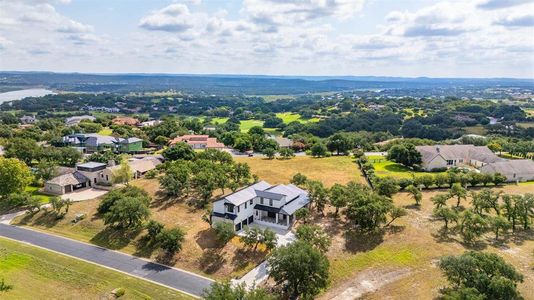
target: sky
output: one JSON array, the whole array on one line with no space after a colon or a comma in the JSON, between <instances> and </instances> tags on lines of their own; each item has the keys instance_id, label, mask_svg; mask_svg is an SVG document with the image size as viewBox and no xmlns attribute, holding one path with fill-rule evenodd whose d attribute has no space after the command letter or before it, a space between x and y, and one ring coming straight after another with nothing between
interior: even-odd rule
<instances>
[{"instance_id":1,"label":"sky","mask_svg":"<svg viewBox=\"0 0 534 300\"><path fill-rule=\"evenodd\" d=\"M173 1L153 0L0 0L0 71L43 71L99 73L245 74L284 75L331 75L431 77L501 77L534 78L534 0L466 0L462 1L418 0L178 0Z\"/></svg>"}]
</instances>

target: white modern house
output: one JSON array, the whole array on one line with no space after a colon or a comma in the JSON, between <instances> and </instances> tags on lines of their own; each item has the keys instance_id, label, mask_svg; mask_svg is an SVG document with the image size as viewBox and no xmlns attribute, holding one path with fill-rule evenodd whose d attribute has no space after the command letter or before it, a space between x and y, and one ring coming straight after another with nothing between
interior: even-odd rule
<instances>
[{"instance_id":1,"label":"white modern house","mask_svg":"<svg viewBox=\"0 0 534 300\"><path fill-rule=\"evenodd\" d=\"M289 229L295 221L294 214L298 209L309 206L309 198L307 192L292 184L284 185L272 185L264 181L256 183L224 197L214 202L212 216L211 214L212 225L222 221L234 223L235 231L241 231L244 227L254 223L261 225L282 229Z\"/></svg>"}]
</instances>

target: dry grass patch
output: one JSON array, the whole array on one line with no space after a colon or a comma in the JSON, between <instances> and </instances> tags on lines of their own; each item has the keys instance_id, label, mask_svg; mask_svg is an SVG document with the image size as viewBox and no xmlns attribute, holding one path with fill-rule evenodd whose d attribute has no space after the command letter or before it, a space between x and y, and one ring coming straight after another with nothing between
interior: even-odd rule
<instances>
[{"instance_id":1,"label":"dry grass patch","mask_svg":"<svg viewBox=\"0 0 534 300\"><path fill-rule=\"evenodd\" d=\"M239 157L233 158L238 162L245 162L250 166L253 173L258 175L260 179L267 181L273 184L288 183L295 174L300 172L311 179L321 181L327 186L331 186L336 183L345 184L351 181L362 183L366 183L354 159L347 156L335 156L323 158L315 158L307 156L299 156L287 160L275 159L271 160L257 157Z\"/></svg>"},{"instance_id":2,"label":"dry grass patch","mask_svg":"<svg viewBox=\"0 0 534 300\"><path fill-rule=\"evenodd\" d=\"M186 233L185 241L182 246L182 250L171 259L162 262L210 277L218 279L225 279L239 277L243 275L258 264L265 258L266 252L260 251L254 252L246 249L236 238L224 246L219 244L214 232L207 223L201 219L206 210L195 209L180 201L167 199L160 190L157 180L140 179L132 182L132 185L138 186L146 190L153 198L151 205L151 218L165 224L166 228L181 227ZM109 230L95 213L100 200L87 201L74 203L65 217L60 220L55 220L54 213L40 212L33 216L28 215L20 217L14 221L15 224L29 226L49 232L131 254L156 260L160 259L160 252L145 240L146 231L141 229L137 230L123 231ZM71 223L77 213L86 213L87 217L76 224Z\"/></svg>"}]
</instances>

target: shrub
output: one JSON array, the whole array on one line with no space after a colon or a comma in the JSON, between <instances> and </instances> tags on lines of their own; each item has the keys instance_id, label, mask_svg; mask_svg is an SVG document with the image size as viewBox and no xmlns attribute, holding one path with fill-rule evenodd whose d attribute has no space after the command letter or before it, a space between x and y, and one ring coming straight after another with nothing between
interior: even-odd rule
<instances>
[{"instance_id":1,"label":"shrub","mask_svg":"<svg viewBox=\"0 0 534 300\"><path fill-rule=\"evenodd\" d=\"M182 249L182 244L185 238L185 233L181 229L177 228L173 228L168 230L164 229L158 235L157 239L160 244L160 247L164 250L169 254L174 254Z\"/></svg>"},{"instance_id":2,"label":"shrub","mask_svg":"<svg viewBox=\"0 0 534 300\"><path fill-rule=\"evenodd\" d=\"M3 278L0 281L0 292L5 292L10 290L14 287L12 285L6 284Z\"/></svg>"},{"instance_id":3,"label":"shrub","mask_svg":"<svg viewBox=\"0 0 534 300\"><path fill-rule=\"evenodd\" d=\"M119 298L125 295L126 292L124 288L118 288L114 290L113 291L112 293L114 294L115 298Z\"/></svg>"},{"instance_id":4,"label":"shrub","mask_svg":"<svg viewBox=\"0 0 534 300\"><path fill-rule=\"evenodd\" d=\"M159 222L154 220L150 220L147 225L146 227L148 232L148 236L153 240L155 240L158 234L163 230L164 226L163 224Z\"/></svg>"},{"instance_id":5,"label":"shrub","mask_svg":"<svg viewBox=\"0 0 534 300\"><path fill-rule=\"evenodd\" d=\"M159 174L158 170L154 169L150 170L145 173L145 178L148 179L153 179Z\"/></svg>"},{"instance_id":6,"label":"shrub","mask_svg":"<svg viewBox=\"0 0 534 300\"><path fill-rule=\"evenodd\" d=\"M226 222L216 222L213 227L216 233L217 237L219 241L225 244L229 242L235 235L234 227L232 223Z\"/></svg>"}]
</instances>

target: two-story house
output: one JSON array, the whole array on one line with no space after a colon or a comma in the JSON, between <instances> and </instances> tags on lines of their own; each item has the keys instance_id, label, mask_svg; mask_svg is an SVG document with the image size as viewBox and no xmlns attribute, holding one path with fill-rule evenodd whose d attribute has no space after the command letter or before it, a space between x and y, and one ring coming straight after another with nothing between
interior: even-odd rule
<instances>
[{"instance_id":1,"label":"two-story house","mask_svg":"<svg viewBox=\"0 0 534 300\"><path fill-rule=\"evenodd\" d=\"M224 197L214 202L212 217L212 224L222 221L227 222L232 222L236 231L241 231L244 227L253 223L283 229L289 229L295 221L294 214L298 209L309 206L309 198L307 192L292 184L286 185L272 185L264 181L256 183Z\"/></svg>"}]
</instances>

